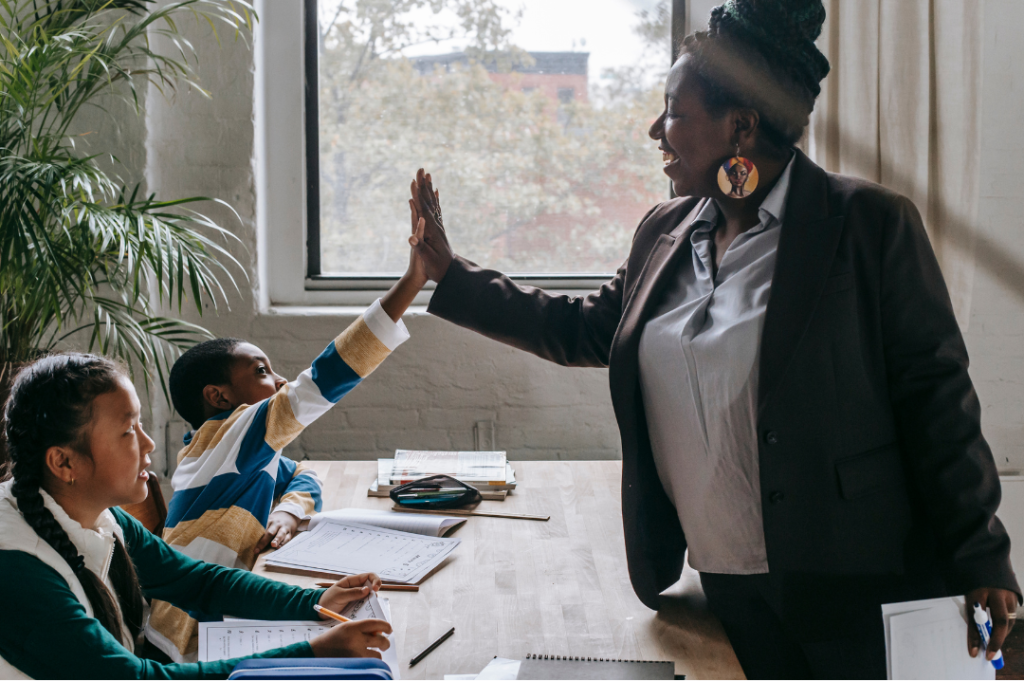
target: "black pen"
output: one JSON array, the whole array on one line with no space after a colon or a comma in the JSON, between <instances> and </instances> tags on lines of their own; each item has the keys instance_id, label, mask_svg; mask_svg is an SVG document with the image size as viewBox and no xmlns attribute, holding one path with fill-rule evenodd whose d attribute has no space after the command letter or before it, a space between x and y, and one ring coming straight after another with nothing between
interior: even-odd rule
<instances>
[{"instance_id":1,"label":"black pen","mask_svg":"<svg viewBox=\"0 0 1024 681\"><path fill-rule=\"evenodd\" d=\"M454 626L435 641L422 652L413 658L409 664L410 668L419 662L448 638L453 635L455 631L455 627Z\"/></svg>"}]
</instances>

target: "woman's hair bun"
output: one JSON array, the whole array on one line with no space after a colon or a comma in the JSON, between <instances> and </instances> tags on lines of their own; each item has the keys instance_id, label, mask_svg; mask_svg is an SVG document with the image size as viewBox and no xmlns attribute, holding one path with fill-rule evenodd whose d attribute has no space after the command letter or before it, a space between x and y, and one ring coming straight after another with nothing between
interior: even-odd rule
<instances>
[{"instance_id":1,"label":"woman's hair bun","mask_svg":"<svg viewBox=\"0 0 1024 681\"><path fill-rule=\"evenodd\" d=\"M713 9L709 20L708 35L734 39L757 50L772 67L808 90L815 98L820 92L820 81L828 74L830 67L827 59L813 42L820 36L826 13L821 0L728 0L723 4Z\"/></svg>"}]
</instances>

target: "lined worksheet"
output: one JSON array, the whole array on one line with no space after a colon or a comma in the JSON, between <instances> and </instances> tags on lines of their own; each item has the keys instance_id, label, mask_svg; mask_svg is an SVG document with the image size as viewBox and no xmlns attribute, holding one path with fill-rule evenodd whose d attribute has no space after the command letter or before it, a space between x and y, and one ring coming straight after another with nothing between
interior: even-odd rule
<instances>
[{"instance_id":1,"label":"lined worksheet","mask_svg":"<svg viewBox=\"0 0 1024 681\"><path fill-rule=\"evenodd\" d=\"M248 656L281 647L309 640L328 630L332 625L318 621L275 621L232 619L219 622L200 622L198 660L204 662Z\"/></svg>"},{"instance_id":2,"label":"lined worksheet","mask_svg":"<svg viewBox=\"0 0 1024 681\"><path fill-rule=\"evenodd\" d=\"M336 621L277 621L230 619L220 622L200 622L198 660L204 662L247 656L269 651L279 647L310 640L336 625ZM380 619L388 622L392 621L389 599L379 599L374 592L367 598L351 603L341 613L352 620ZM401 679L397 651L397 643L393 634L388 636L391 645L388 650L382 652L382 659L391 669L393 679Z\"/></svg>"},{"instance_id":3,"label":"lined worksheet","mask_svg":"<svg viewBox=\"0 0 1024 681\"><path fill-rule=\"evenodd\" d=\"M267 565L342 574L358 574L372 571L387 581L402 583L416 583L442 562L460 543L459 539L432 537L390 530L352 522L331 519L302 534L268 557Z\"/></svg>"}]
</instances>

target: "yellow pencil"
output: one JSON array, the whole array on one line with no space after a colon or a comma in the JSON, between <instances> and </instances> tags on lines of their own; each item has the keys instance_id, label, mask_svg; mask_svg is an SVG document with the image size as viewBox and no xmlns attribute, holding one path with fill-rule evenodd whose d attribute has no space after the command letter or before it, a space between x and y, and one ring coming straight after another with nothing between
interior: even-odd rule
<instances>
[{"instance_id":1,"label":"yellow pencil","mask_svg":"<svg viewBox=\"0 0 1024 681\"><path fill-rule=\"evenodd\" d=\"M314 610L319 614L323 615L341 622L351 622L352 620L319 605L314 605Z\"/></svg>"}]
</instances>

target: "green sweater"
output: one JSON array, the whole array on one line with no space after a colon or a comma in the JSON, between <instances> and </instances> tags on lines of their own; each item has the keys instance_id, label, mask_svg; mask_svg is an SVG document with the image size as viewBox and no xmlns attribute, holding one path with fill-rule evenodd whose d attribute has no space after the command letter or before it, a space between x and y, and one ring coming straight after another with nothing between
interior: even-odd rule
<instances>
[{"instance_id":1,"label":"green sweater","mask_svg":"<svg viewBox=\"0 0 1024 681\"><path fill-rule=\"evenodd\" d=\"M86 611L64 579L55 570L37 558L21 551L0 551L0 655L24 673L36 679L63 678L132 679L189 679L226 678L241 658L213 662L165 665L135 656ZM121 509L111 509L124 533L126 547L135 567L145 597L165 600L184 610L257 619L284 620L317 620L313 609L324 590L309 590L277 582L240 570L194 560L168 546ZM252 657L313 657L311 646L305 641Z\"/></svg>"}]
</instances>

